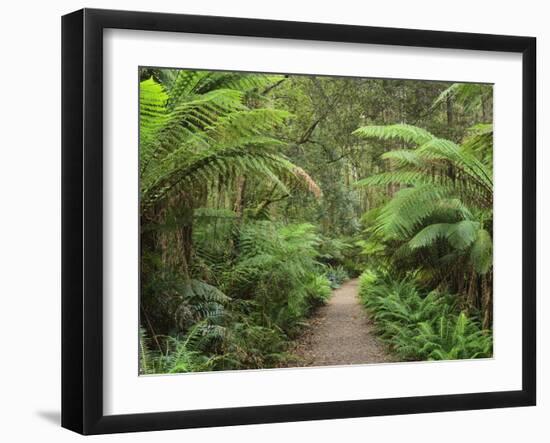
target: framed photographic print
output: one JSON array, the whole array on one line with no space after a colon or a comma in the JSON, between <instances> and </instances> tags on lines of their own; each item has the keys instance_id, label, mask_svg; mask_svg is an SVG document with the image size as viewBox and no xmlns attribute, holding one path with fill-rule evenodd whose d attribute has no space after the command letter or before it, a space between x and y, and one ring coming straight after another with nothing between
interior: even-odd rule
<instances>
[{"instance_id":1,"label":"framed photographic print","mask_svg":"<svg viewBox=\"0 0 550 443\"><path fill-rule=\"evenodd\" d=\"M536 238L535 195L535 38L231 18L84 9L62 17L62 221L62 360L62 426L84 434L92 434L522 406L536 404L535 283Z\"/></svg>"}]
</instances>

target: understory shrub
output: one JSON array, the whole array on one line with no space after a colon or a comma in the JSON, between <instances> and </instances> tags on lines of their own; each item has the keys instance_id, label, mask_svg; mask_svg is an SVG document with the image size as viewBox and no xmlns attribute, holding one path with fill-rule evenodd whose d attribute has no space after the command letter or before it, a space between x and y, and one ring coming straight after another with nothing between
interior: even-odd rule
<instances>
[{"instance_id":1,"label":"understory shrub","mask_svg":"<svg viewBox=\"0 0 550 443\"><path fill-rule=\"evenodd\" d=\"M413 272L400 280L394 278L388 273L383 273L367 270L360 277L359 296L376 323L377 330L383 340L388 343L395 353L405 360L442 360L492 357L492 336L490 331L482 329L476 316L468 316L466 312L460 310L455 296L434 291L426 293L418 289Z\"/></svg>"},{"instance_id":2,"label":"understory shrub","mask_svg":"<svg viewBox=\"0 0 550 443\"><path fill-rule=\"evenodd\" d=\"M306 224L283 225L266 221L250 222L241 228L239 240L239 254L234 264L225 276L223 287L226 294L235 299L246 300L253 300L257 309L257 321L260 326L280 328L286 335L293 336L301 326L302 321L314 306L324 302L330 295L329 282L323 274L322 266L317 260L319 253L317 247L320 241L313 225Z\"/></svg>"},{"instance_id":3,"label":"understory shrub","mask_svg":"<svg viewBox=\"0 0 550 443\"><path fill-rule=\"evenodd\" d=\"M247 221L237 228L231 215L222 214L228 229L206 230L199 223L195 233L195 265L192 279L168 272L154 274L158 278L146 280L143 293L150 312L143 310L143 323L160 325L163 332L156 334L143 330L140 338L142 374L198 371L279 367L292 357L287 351L290 340L299 333L312 309L325 303L331 296L331 284L325 273L325 266L318 262L319 237L314 226L307 224L277 224L267 221ZM232 244L234 254L225 254L224 245ZM343 280L345 271L337 269L338 278ZM163 324L157 321L157 316L168 320ZM220 218L220 214L208 213L212 217Z\"/></svg>"}]
</instances>

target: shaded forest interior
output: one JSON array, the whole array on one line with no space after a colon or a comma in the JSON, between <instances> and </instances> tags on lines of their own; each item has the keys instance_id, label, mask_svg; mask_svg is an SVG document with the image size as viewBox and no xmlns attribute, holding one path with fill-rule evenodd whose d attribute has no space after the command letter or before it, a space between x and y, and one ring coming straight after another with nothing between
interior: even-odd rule
<instances>
[{"instance_id":1,"label":"shaded forest interior","mask_svg":"<svg viewBox=\"0 0 550 443\"><path fill-rule=\"evenodd\" d=\"M377 334L397 360L440 360L492 356L492 165L493 161L492 85L407 80L348 78L140 68L140 201L141 235L140 374L285 367L297 360L288 347L307 325L307 319L346 279L359 277L359 298L376 323Z\"/></svg>"}]
</instances>

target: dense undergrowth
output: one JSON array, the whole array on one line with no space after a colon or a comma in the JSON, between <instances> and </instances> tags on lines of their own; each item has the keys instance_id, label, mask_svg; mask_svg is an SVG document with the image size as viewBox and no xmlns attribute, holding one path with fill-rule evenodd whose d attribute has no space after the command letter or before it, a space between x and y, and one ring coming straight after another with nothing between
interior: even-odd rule
<instances>
[{"instance_id":1,"label":"dense undergrowth","mask_svg":"<svg viewBox=\"0 0 550 443\"><path fill-rule=\"evenodd\" d=\"M172 303L165 305L165 312L159 312L160 303L156 304L158 316L173 320L166 327L174 332L167 336L155 336L154 341L145 330L141 330L141 366L143 374L276 367L296 358L288 352L288 343L295 337L314 308L325 303L331 295L331 289L348 277L342 267L333 268L321 262L319 248L322 241L312 225L279 225L265 221L253 221L228 231L225 240L218 231L218 251L221 255L213 254L212 233L208 235L198 227L196 234L196 274L201 276L202 280L192 279L187 281L176 273L170 273L161 280L153 280L145 288L144 299L165 300L171 297ZM238 243L238 253L223 257L225 248L234 242ZM149 271L156 275L165 275L164 271L158 269Z\"/></svg>"},{"instance_id":2,"label":"dense undergrowth","mask_svg":"<svg viewBox=\"0 0 550 443\"><path fill-rule=\"evenodd\" d=\"M455 296L433 290L428 292L420 289L413 272L398 280L388 272L375 272L367 269L360 277L359 296L375 321L377 331L381 337L399 357L406 361L425 360L444 360L492 357L492 341L491 332L481 328L478 316L467 313L459 307L459 299Z\"/></svg>"}]
</instances>

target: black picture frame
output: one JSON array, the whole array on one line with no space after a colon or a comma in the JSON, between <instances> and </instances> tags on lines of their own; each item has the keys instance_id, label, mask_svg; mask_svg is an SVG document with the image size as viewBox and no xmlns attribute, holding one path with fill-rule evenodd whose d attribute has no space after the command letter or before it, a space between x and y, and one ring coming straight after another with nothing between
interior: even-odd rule
<instances>
[{"instance_id":1,"label":"black picture frame","mask_svg":"<svg viewBox=\"0 0 550 443\"><path fill-rule=\"evenodd\" d=\"M62 20L62 426L83 434L94 434L311 420L525 406L536 404L536 82L536 38L524 37L386 28L158 13L83 9L64 16ZM523 74L522 144L523 166L522 348L522 390L493 392L299 404L275 405L106 416L103 412L102 274L103 258L103 200L102 196L103 152L102 148L103 126L103 30L108 28L293 39L418 47L510 52L522 54Z\"/></svg>"}]
</instances>

